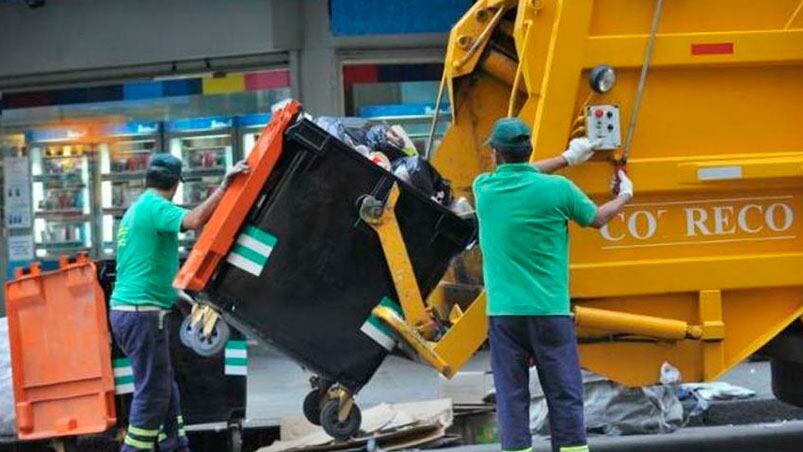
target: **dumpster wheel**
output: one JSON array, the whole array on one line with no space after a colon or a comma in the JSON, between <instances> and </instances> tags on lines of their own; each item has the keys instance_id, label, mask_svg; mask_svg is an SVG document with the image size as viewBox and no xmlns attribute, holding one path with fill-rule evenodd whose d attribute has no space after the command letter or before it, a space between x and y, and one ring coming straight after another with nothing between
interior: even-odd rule
<instances>
[{"instance_id":1,"label":"dumpster wheel","mask_svg":"<svg viewBox=\"0 0 803 452\"><path fill-rule=\"evenodd\" d=\"M322 408L321 410L322 398L321 391L317 389L314 389L308 393L303 402L303 412L306 419L314 425L321 426L321 418Z\"/></svg>"},{"instance_id":2,"label":"dumpster wheel","mask_svg":"<svg viewBox=\"0 0 803 452\"><path fill-rule=\"evenodd\" d=\"M203 357L211 357L216 356L222 353L229 338L231 333L228 324L222 319L218 319L208 336L204 334L204 329L199 326L195 328L190 337L191 347L195 353Z\"/></svg>"},{"instance_id":3,"label":"dumpster wheel","mask_svg":"<svg viewBox=\"0 0 803 452\"><path fill-rule=\"evenodd\" d=\"M340 419L341 405L341 400L338 398L333 398L325 402L321 410L320 423L326 433L339 441L344 441L349 439L358 432L361 424L361 413L359 407L351 401L345 402L353 404L348 413L343 420Z\"/></svg>"},{"instance_id":4,"label":"dumpster wheel","mask_svg":"<svg viewBox=\"0 0 803 452\"><path fill-rule=\"evenodd\" d=\"M193 323L192 316L188 315L189 316L185 316L180 325L179 331L179 335L180 341L183 345L189 348L192 348L192 337L196 332L197 327Z\"/></svg>"}]
</instances>

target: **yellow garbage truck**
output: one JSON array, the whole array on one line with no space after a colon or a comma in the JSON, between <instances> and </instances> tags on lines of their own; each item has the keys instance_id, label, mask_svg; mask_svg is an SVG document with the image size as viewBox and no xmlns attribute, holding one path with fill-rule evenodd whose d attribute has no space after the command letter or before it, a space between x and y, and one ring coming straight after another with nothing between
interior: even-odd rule
<instances>
[{"instance_id":1,"label":"yellow garbage truck","mask_svg":"<svg viewBox=\"0 0 803 452\"><path fill-rule=\"evenodd\" d=\"M759 350L772 357L773 387L777 398L803 407L803 157L803 0L698 0L478 0L451 31L438 103L451 106L453 121L439 145L428 144L434 165L452 182L456 195L471 198L471 183L478 174L492 169L488 150L482 145L495 119L518 115L533 128L534 160L560 154L572 137L587 136L603 141L593 160L564 172L597 202L609 198L609 180L616 167L625 167L636 187L635 201L602 230L570 229L571 293L583 367L630 386L657 383L663 362L677 367L685 381L713 380ZM455 371L484 338L483 297L465 294L480 290L480 257L469 254L455 264L448 281L425 304L453 321L451 330L438 341L427 341L426 323L393 326L433 365L447 375Z\"/></svg>"}]
</instances>

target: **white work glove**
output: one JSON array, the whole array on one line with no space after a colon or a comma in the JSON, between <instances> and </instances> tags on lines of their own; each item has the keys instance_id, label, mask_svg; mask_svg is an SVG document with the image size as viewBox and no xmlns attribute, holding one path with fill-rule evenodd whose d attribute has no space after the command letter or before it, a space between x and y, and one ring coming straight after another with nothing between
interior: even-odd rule
<instances>
[{"instance_id":1,"label":"white work glove","mask_svg":"<svg viewBox=\"0 0 803 452\"><path fill-rule=\"evenodd\" d=\"M245 160L241 160L235 164L233 168L227 172L221 184L222 189L226 189L236 177L240 174L244 174L249 172L250 168Z\"/></svg>"},{"instance_id":2,"label":"white work glove","mask_svg":"<svg viewBox=\"0 0 803 452\"><path fill-rule=\"evenodd\" d=\"M618 197L627 199L628 201L634 197L634 187L632 182L629 178L624 170L620 169L614 175L611 180L611 191Z\"/></svg>"},{"instance_id":3,"label":"white work glove","mask_svg":"<svg viewBox=\"0 0 803 452\"><path fill-rule=\"evenodd\" d=\"M570 141L568 149L562 153L562 155L571 167L588 161L594 153L596 148L602 144L602 141L598 139L592 141L587 138L575 138Z\"/></svg>"}]
</instances>

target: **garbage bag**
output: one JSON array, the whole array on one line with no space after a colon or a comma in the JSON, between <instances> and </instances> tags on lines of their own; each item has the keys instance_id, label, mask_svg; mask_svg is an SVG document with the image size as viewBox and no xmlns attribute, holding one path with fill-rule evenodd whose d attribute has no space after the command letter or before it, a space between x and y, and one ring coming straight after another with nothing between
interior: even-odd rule
<instances>
[{"instance_id":1,"label":"garbage bag","mask_svg":"<svg viewBox=\"0 0 803 452\"><path fill-rule=\"evenodd\" d=\"M377 152L381 152L388 156L391 160L393 160L407 156L404 150L405 145L403 139L394 132L388 124L374 124L369 128L365 136L366 144L372 149Z\"/></svg>"},{"instance_id":2,"label":"garbage bag","mask_svg":"<svg viewBox=\"0 0 803 452\"><path fill-rule=\"evenodd\" d=\"M392 160L406 156L418 155L415 146L402 126L398 125L391 126L383 122L378 123L365 118L351 117L336 117L322 116L315 120L316 124L332 135L354 148L363 145L368 147L371 151L380 152L386 155Z\"/></svg>"},{"instance_id":3,"label":"garbage bag","mask_svg":"<svg viewBox=\"0 0 803 452\"><path fill-rule=\"evenodd\" d=\"M316 124L322 128L331 135L336 137L350 146L355 147L362 145L372 148L371 147L366 137L368 132L374 123L364 118L350 117L336 117L322 116L315 120Z\"/></svg>"},{"instance_id":4,"label":"garbage bag","mask_svg":"<svg viewBox=\"0 0 803 452\"><path fill-rule=\"evenodd\" d=\"M434 167L427 161L419 156L411 156L399 158L394 160L392 165L394 174L402 180L408 183L429 197L445 206L450 206L452 202L452 194L450 182L442 177Z\"/></svg>"},{"instance_id":5,"label":"garbage bag","mask_svg":"<svg viewBox=\"0 0 803 452\"><path fill-rule=\"evenodd\" d=\"M362 142L353 140L346 130L346 129L341 119L332 117L327 117L324 116L316 118L315 123L331 135L339 139L354 148Z\"/></svg>"},{"instance_id":6,"label":"garbage bag","mask_svg":"<svg viewBox=\"0 0 803 452\"><path fill-rule=\"evenodd\" d=\"M7 317L0 317L0 437L5 436L15 436L16 432L15 425L15 416L13 392L10 350Z\"/></svg>"},{"instance_id":7,"label":"garbage bag","mask_svg":"<svg viewBox=\"0 0 803 452\"><path fill-rule=\"evenodd\" d=\"M661 385L629 388L590 372L583 371L584 397L584 411L587 430L591 432L614 435L669 433L683 426L684 422L682 405L675 392L675 386ZM548 410L544 396L539 384L536 371L533 367L530 374L531 388L530 427L533 434L549 435Z\"/></svg>"}]
</instances>

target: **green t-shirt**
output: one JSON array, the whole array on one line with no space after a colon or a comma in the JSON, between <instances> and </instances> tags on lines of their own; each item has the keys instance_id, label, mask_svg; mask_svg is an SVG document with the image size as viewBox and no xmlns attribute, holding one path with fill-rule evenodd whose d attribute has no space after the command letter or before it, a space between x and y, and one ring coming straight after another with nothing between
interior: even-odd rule
<instances>
[{"instance_id":1,"label":"green t-shirt","mask_svg":"<svg viewBox=\"0 0 803 452\"><path fill-rule=\"evenodd\" d=\"M147 305L168 308L172 307L176 299L176 293L172 286L172 282L178 270L178 235L186 210L175 205L152 190L146 190L126 212L119 225L117 236L117 279L111 298L111 305Z\"/></svg>"},{"instance_id":2,"label":"green t-shirt","mask_svg":"<svg viewBox=\"0 0 803 452\"><path fill-rule=\"evenodd\" d=\"M473 187L479 224L485 286L488 298L488 315L495 316L517 315L568 315L570 311L568 284L568 220L573 220L582 226L589 226L596 216L597 207L573 182L561 176L544 174L529 164L502 164L495 172L480 175L475 181Z\"/></svg>"}]
</instances>

